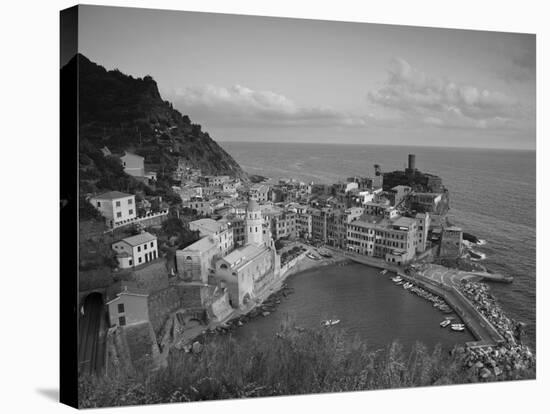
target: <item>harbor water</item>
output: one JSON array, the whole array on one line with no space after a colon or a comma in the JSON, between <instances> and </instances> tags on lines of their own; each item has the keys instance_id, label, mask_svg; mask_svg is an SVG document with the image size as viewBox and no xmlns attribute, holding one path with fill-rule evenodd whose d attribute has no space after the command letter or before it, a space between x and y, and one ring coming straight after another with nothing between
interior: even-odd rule
<instances>
[{"instance_id":1,"label":"harbor water","mask_svg":"<svg viewBox=\"0 0 550 414\"><path fill-rule=\"evenodd\" d=\"M473 248L487 258L480 262L493 271L515 277L512 284L490 284L493 292L507 314L518 321L526 323L527 342L533 349L536 344L535 320L536 312L536 184L535 151L522 151L483 149L470 149L361 145L340 145L285 143L253 143L219 142L248 173L262 175L276 180L280 178L294 178L306 181L330 183L344 180L351 175L373 176L373 164L380 164L383 171L402 170L407 162L407 154L416 153L416 165L419 170L441 176L445 185L450 191L450 210L448 216L453 222L488 243ZM313 309L322 309L321 300L312 296L306 299ZM345 295L343 285L332 285L334 297ZM398 310L402 305L393 301L391 307ZM349 303L350 307L361 307L362 303ZM367 329L359 326L350 327L358 330Z\"/></svg>"},{"instance_id":2,"label":"harbor water","mask_svg":"<svg viewBox=\"0 0 550 414\"><path fill-rule=\"evenodd\" d=\"M255 335L260 339L272 340L286 318L290 317L296 326L320 328L322 320L341 320L333 327L321 329L341 329L349 339L357 337L374 349L384 348L396 339L407 349L416 342L421 342L431 348L439 343L446 349L474 339L469 332L454 332L448 328L441 328L439 324L447 316L432 306L432 303L408 291L391 281L392 274L381 275L379 270L361 264L331 265L312 269L290 276L287 280L288 286L293 289L293 293L283 298L274 312L265 317L260 316L233 331L232 335L237 338L247 338Z\"/></svg>"}]
</instances>

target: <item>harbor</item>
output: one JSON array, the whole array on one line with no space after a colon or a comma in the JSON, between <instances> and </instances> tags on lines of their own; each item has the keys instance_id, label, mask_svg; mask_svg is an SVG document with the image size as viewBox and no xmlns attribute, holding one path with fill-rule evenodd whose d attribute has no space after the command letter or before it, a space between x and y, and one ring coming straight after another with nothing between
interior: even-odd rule
<instances>
[{"instance_id":1,"label":"harbor","mask_svg":"<svg viewBox=\"0 0 550 414\"><path fill-rule=\"evenodd\" d=\"M370 266L349 262L312 268L289 277L280 295L243 321L241 326L237 320L226 332L238 340L255 336L260 340L272 340L282 325L290 319L290 323L297 329L338 329L350 340L358 338L374 348L384 348L395 340L408 348L418 342L422 342L431 348L439 344L448 350L475 339L469 331L457 332L441 328L439 324L446 315L423 298L393 284L390 278L391 274L381 275L380 270ZM326 322L334 322L339 319L338 323L327 326ZM270 313L264 316L265 309Z\"/></svg>"}]
</instances>

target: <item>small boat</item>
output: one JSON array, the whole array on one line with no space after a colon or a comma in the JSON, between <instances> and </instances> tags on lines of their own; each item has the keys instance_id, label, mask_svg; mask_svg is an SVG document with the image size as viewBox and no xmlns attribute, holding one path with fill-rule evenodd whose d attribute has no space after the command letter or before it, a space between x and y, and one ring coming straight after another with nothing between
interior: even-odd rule
<instances>
[{"instance_id":1,"label":"small boat","mask_svg":"<svg viewBox=\"0 0 550 414\"><path fill-rule=\"evenodd\" d=\"M451 325L451 321L449 320L445 320L441 322L440 325L440 326L444 328L447 327L450 323Z\"/></svg>"},{"instance_id":2,"label":"small boat","mask_svg":"<svg viewBox=\"0 0 550 414\"><path fill-rule=\"evenodd\" d=\"M380 272L381 275L385 275L388 271L389 270L385 269Z\"/></svg>"},{"instance_id":3,"label":"small boat","mask_svg":"<svg viewBox=\"0 0 550 414\"><path fill-rule=\"evenodd\" d=\"M401 282L402 280L403 279L399 276L397 276L390 279L393 280L391 281L398 283L396 282Z\"/></svg>"},{"instance_id":4,"label":"small boat","mask_svg":"<svg viewBox=\"0 0 550 414\"><path fill-rule=\"evenodd\" d=\"M451 330L460 332L465 330L465 328L464 324L452 324L451 326Z\"/></svg>"},{"instance_id":5,"label":"small boat","mask_svg":"<svg viewBox=\"0 0 550 414\"><path fill-rule=\"evenodd\" d=\"M331 320L330 325L332 326L337 324L340 323L340 320L338 319L334 320Z\"/></svg>"},{"instance_id":6,"label":"small boat","mask_svg":"<svg viewBox=\"0 0 550 414\"><path fill-rule=\"evenodd\" d=\"M340 323L340 320L338 319L335 320L329 319L328 320L322 321L321 324L327 327L330 326L336 325L336 324Z\"/></svg>"}]
</instances>

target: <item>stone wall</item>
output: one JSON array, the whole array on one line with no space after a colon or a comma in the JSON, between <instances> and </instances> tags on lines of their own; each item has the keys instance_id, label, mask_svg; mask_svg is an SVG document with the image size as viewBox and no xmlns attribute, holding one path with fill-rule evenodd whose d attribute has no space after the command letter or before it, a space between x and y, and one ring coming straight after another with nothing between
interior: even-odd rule
<instances>
[{"instance_id":1,"label":"stone wall","mask_svg":"<svg viewBox=\"0 0 550 414\"><path fill-rule=\"evenodd\" d=\"M157 335L164 325L170 314L179 309L196 309L202 307L201 296L201 286L196 285L188 286L183 286L177 285L168 287L150 294L148 303L149 309L149 318L154 330Z\"/></svg>"},{"instance_id":2,"label":"stone wall","mask_svg":"<svg viewBox=\"0 0 550 414\"><path fill-rule=\"evenodd\" d=\"M227 288L210 286L206 286L201 289L202 302L206 310L208 318L212 320L219 321L225 320L233 311L233 309L231 305L229 292Z\"/></svg>"}]
</instances>

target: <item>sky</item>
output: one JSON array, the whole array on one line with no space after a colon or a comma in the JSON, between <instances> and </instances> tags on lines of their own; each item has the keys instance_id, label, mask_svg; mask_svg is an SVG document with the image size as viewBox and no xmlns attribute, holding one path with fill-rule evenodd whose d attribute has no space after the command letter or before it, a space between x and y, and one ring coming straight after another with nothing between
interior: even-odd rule
<instances>
[{"instance_id":1,"label":"sky","mask_svg":"<svg viewBox=\"0 0 550 414\"><path fill-rule=\"evenodd\" d=\"M152 76L157 82L161 95L218 141L295 142L408 145L521 149L534 149L536 144L535 101L536 35L327 21L95 6L80 6L79 51L93 61L109 69L116 68L135 77Z\"/></svg>"}]
</instances>

